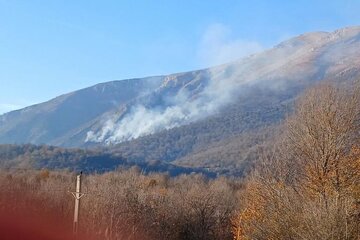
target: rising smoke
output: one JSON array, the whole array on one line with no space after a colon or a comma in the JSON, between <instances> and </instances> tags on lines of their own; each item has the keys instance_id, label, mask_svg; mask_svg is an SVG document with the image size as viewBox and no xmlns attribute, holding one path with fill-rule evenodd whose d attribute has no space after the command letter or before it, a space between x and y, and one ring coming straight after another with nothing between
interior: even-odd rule
<instances>
[{"instance_id":1,"label":"rising smoke","mask_svg":"<svg viewBox=\"0 0 360 240\"><path fill-rule=\"evenodd\" d=\"M199 93L195 93L185 88L181 88L174 96L166 98L165 106L147 107L141 104L134 105L128 113L119 120L114 116L106 121L103 127L98 132L88 131L86 141L99 142L104 142L108 144L118 143L154 133L162 130L169 129L189 123L198 120L216 112L219 108L230 101L235 90L233 85L220 80L219 74L223 74L223 72L211 72L209 84ZM166 88L167 86L161 86Z\"/></svg>"},{"instance_id":2,"label":"rising smoke","mask_svg":"<svg viewBox=\"0 0 360 240\"><path fill-rule=\"evenodd\" d=\"M264 50L264 48L261 44L257 42L252 40L234 37L231 28L223 24L217 23L209 26L204 33L200 42L197 53L197 57L199 61L207 66L213 66L222 64L227 62L234 61L241 58L252 54Z\"/></svg>"},{"instance_id":3,"label":"rising smoke","mask_svg":"<svg viewBox=\"0 0 360 240\"><path fill-rule=\"evenodd\" d=\"M241 83L243 79L233 79L235 74L231 74L231 65L218 67L208 71L208 79L201 83L206 85L201 92L196 92L183 87L171 97L167 97L166 102L160 106L156 106L148 107L143 104L139 104L132 106L125 116L118 117L115 113L110 119L107 119L100 130L95 130L87 132L86 142L103 142L109 144L118 143L154 133L162 130L169 129L195 121L215 113L226 103L230 102L237 90L236 83ZM260 45L254 42L245 41L237 39L232 39L230 35L230 29L223 25L219 24L214 24L208 28L200 42L198 54L202 62L206 64L216 64L229 61L234 60L235 56L238 58L260 50ZM191 84L192 81L196 81L197 76L190 75L187 83ZM175 76L170 76L174 82L177 80ZM162 87L169 87L164 84ZM167 82L166 78L163 83Z\"/></svg>"},{"instance_id":4,"label":"rising smoke","mask_svg":"<svg viewBox=\"0 0 360 240\"><path fill-rule=\"evenodd\" d=\"M287 41L259 54L254 54L239 61L206 70L208 74L208 80L201 79L194 73L188 73L186 83L171 97L167 99L164 105L150 107L143 104L133 105L126 115L120 117L115 115L106 121L100 129L88 131L86 141L94 142L104 142L108 144L118 143L154 133L162 130L169 129L195 121L215 113L222 107L235 99L237 94L254 85L269 90L283 90L290 84L306 84L305 79L309 80L319 78L319 74L324 66L313 65L311 61L321 52L316 50L325 45L332 48L341 42L342 37L338 37L335 33L310 33ZM205 39L207 43L215 42L215 46L214 55L219 51L231 53L239 50L241 41L228 41L232 44L224 45L217 39L223 39L216 34L223 31L217 27L207 34ZM206 85L199 93L191 88L187 88L185 84L191 84L199 80ZM345 57L341 54L334 59L328 57L325 63L330 65ZM176 75L172 75L173 84L177 82ZM169 87L164 80L162 87ZM258 49L256 44L249 45ZM335 45L328 45L329 41ZM223 61L223 55L219 58ZM208 37L214 36L212 40Z\"/></svg>"}]
</instances>

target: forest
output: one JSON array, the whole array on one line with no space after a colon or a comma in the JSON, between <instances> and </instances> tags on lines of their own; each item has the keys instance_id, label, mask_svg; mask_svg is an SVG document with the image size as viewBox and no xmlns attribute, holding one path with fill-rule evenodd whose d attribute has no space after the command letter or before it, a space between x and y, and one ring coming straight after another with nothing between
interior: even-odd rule
<instances>
[{"instance_id":1,"label":"forest","mask_svg":"<svg viewBox=\"0 0 360 240\"><path fill-rule=\"evenodd\" d=\"M89 173L98 173L112 171L119 169L128 169L134 167L141 169L141 171L145 173L152 172L166 173L173 177L182 174L201 173L209 177L215 177L216 174L205 169L196 167L184 167L169 163L159 161L135 162L131 162L124 158L121 154L111 153L108 152L102 148L94 149L83 149L75 148L71 149L45 145L40 145L24 144L20 145L12 144L2 144L0 147L0 169L35 169L62 170Z\"/></svg>"},{"instance_id":2,"label":"forest","mask_svg":"<svg viewBox=\"0 0 360 240\"><path fill-rule=\"evenodd\" d=\"M254 156L256 160L247 174L240 177L224 176L209 178L202 174L193 173L174 176L164 173L144 173L136 167L101 173L83 174L82 191L86 194L81 198L78 239L148 239L201 240L300 239L341 240L360 239L360 89L356 83L351 86L336 86L329 83L323 83L308 90L297 100L293 111L271 135L271 140L255 150ZM18 234L27 231L28 222L32 222L34 239L40 235L44 239L71 239L72 221L75 201L69 192L75 188L76 172L62 170L50 170L10 169L0 171L0 230L4 232L13 230Z\"/></svg>"}]
</instances>

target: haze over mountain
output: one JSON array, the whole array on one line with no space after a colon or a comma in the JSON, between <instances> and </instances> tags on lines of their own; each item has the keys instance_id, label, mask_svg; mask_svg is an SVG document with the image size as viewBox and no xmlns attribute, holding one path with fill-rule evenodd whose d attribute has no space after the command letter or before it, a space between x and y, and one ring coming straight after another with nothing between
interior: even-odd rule
<instances>
[{"instance_id":1,"label":"haze over mountain","mask_svg":"<svg viewBox=\"0 0 360 240\"><path fill-rule=\"evenodd\" d=\"M339 83L353 80L360 77L360 27L350 27L331 32L319 32L307 33L281 43L273 48L228 64L206 69L162 76L107 82L60 96L47 102L4 114L0 118L0 143L19 143L46 144L67 147L111 146L111 151L121 152L127 158L134 161L159 160L172 161L185 165L198 165L216 168L214 164L218 158L227 158L231 163L232 157L216 156L216 149L238 149L247 142L243 140L264 138L256 134L263 129L277 124L291 108L292 101L306 88L322 80L335 81ZM228 154L239 155L239 149Z\"/></svg>"}]
</instances>

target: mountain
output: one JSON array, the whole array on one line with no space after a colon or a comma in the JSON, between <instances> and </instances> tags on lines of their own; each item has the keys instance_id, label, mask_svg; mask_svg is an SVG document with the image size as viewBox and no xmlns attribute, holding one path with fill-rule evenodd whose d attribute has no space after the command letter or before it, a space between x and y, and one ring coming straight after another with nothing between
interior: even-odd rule
<instances>
[{"instance_id":1,"label":"mountain","mask_svg":"<svg viewBox=\"0 0 360 240\"><path fill-rule=\"evenodd\" d=\"M207 69L161 76L109 82L63 95L47 102L32 106L0 116L0 143L18 143L47 144L65 147L82 147L105 146L107 152L120 154L131 162L144 162L154 160L173 162L182 166L205 167L213 169L220 169L227 165L229 169L241 169L256 156L254 149L262 145L271 136L272 131L290 110L295 99L305 89L323 80L344 84L360 77L360 27L350 27L331 32L316 32L300 35L263 52L249 56L238 61Z\"/></svg>"}]
</instances>

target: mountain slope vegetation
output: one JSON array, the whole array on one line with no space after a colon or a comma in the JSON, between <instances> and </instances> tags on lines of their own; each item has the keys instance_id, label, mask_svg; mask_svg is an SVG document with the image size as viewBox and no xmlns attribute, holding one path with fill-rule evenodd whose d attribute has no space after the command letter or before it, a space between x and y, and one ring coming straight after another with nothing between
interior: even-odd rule
<instances>
[{"instance_id":1,"label":"mountain slope vegetation","mask_svg":"<svg viewBox=\"0 0 360 240\"><path fill-rule=\"evenodd\" d=\"M106 154L123 156L128 162L145 163L149 161L169 162L183 166L204 167L221 172L236 168L235 173L240 173L246 170L255 156L253 150L263 145L286 116L292 112L294 102L304 90L326 80L338 85L345 85L360 78L360 27L350 27L331 32L317 32L300 35L265 51L234 62L207 69L161 76L104 83L67 94L46 102L0 116L0 143L9 144L44 144L65 147L88 148L98 147Z\"/></svg>"}]
</instances>

